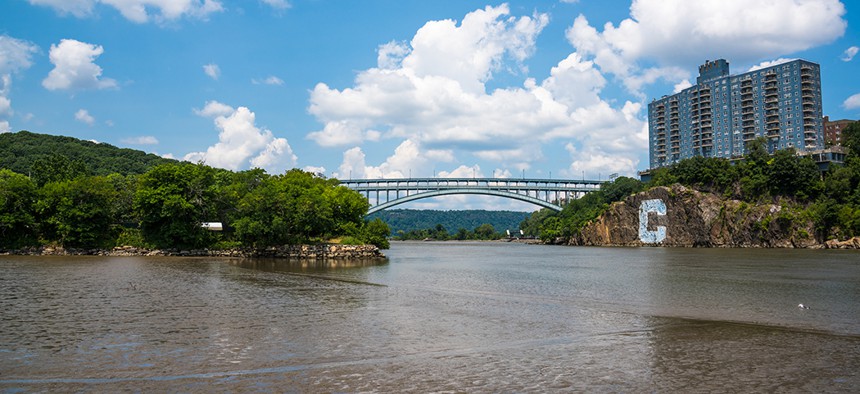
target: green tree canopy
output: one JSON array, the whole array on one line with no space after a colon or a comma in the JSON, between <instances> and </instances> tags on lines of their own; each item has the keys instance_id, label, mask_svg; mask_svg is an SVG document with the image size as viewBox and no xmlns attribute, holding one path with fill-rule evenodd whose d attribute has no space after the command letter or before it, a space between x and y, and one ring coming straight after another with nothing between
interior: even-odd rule
<instances>
[{"instance_id":1,"label":"green tree canopy","mask_svg":"<svg viewBox=\"0 0 860 394\"><path fill-rule=\"evenodd\" d=\"M26 176L4 169L0 169L0 248L18 248L35 244L37 240L37 232L34 206L38 199L36 186Z\"/></svg>"}]
</instances>

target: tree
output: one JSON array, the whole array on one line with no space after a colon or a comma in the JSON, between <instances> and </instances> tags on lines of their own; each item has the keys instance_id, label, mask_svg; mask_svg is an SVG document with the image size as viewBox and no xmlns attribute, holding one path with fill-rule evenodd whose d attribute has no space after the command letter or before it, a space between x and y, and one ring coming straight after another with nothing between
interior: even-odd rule
<instances>
[{"instance_id":1,"label":"tree","mask_svg":"<svg viewBox=\"0 0 860 394\"><path fill-rule=\"evenodd\" d=\"M77 177L89 175L89 171L86 165L80 160L73 160L61 154L54 153L53 155L37 160L32 164L31 173L32 178L39 188L50 182L55 182L71 180Z\"/></svg>"},{"instance_id":2,"label":"tree","mask_svg":"<svg viewBox=\"0 0 860 394\"><path fill-rule=\"evenodd\" d=\"M115 239L114 214L111 207L117 196L112 186L106 177L79 177L73 180L47 183L41 190L41 197L36 207L41 219L42 236L48 239L58 241L62 246L91 248L107 246Z\"/></svg>"},{"instance_id":3,"label":"tree","mask_svg":"<svg viewBox=\"0 0 860 394\"><path fill-rule=\"evenodd\" d=\"M293 169L280 176L264 177L239 200L234 223L237 239L246 244L257 246L268 246L310 242L340 235L362 234L360 230L364 224L363 218L369 207L368 201L357 192L308 172Z\"/></svg>"},{"instance_id":4,"label":"tree","mask_svg":"<svg viewBox=\"0 0 860 394\"><path fill-rule=\"evenodd\" d=\"M37 232L34 207L37 197L36 186L25 176L6 169L0 169L0 248L18 248L35 244L37 240Z\"/></svg>"},{"instance_id":5,"label":"tree","mask_svg":"<svg viewBox=\"0 0 860 394\"><path fill-rule=\"evenodd\" d=\"M214 242L216 236L201 227L202 222L212 221L218 213L215 204L215 170L207 165L183 164L165 164L154 167L140 177L140 182L134 198L134 208L140 219L140 227L146 241L160 247L204 247Z\"/></svg>"},{"instance_id":6,"label":"tree","mask_svg":"<svg viewBox=\"0 0 860 394\"><path fill-rule=\"evenodd\" d=\"M767 164L766 173L771 194L790 197L795 197L801 200L807 200L818 195L821 189L820 175L816 164L809 158L802 159L796 156L794 149L788 149L775 152Z\"/></svg>"},{"instance_id":7,"label":"tree","mask_svg":"<svg viewBox=\"0 0 860 394\"><path fill-rule=\"evenodd\" d=\"M477 239L486 240L498 239L501 235L497 234L495 228L490 224L485 223L480 225L474 229L474 233Z\"/></svg>"},{"instance_id":8,"label":"tree","mask_svg":"<svg viewBox=\"0 0 860 394\"><path fill-rule=\"evenodd\" d=\"M601 185L601 190L603 193L604 200L608 203L620 201L628 196L639 192L644 188L644 184L640 181L636 179L622 176L617 178L612 182L606 182Z\"/></svg>"},{"instance_id":9,"label":"tree","mask_svg":"<svg viewBox=\"0 0 860 394\"><path fill-rule=\"evenodd\" d=\"M366 243L374 245L382 249L387 249L390 247L388 237L390 234L390 230L387 224L377 217L376 219L366 222L363 227L361 234L361 240Z\"/></svg>"}]
</instances>

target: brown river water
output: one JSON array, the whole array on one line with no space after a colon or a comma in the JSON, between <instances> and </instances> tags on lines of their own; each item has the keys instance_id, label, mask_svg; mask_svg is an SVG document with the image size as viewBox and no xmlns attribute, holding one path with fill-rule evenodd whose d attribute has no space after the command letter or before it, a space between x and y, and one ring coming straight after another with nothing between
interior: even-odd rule
<instances>
[{"instance_id":1,"label":"brown river water","mask_svg":"<svg viewBox=\"0 0 860 394\"><path fill-rule=\"evenodd\" d=\"M151 257L0 257L0 392L33 392L761 392L860 392L860 254L856 251L732 249L614 248L562 247L500 243L415 243L393 243L388 261L324 264L254 259Z\"/></svg>"}]
</instances>

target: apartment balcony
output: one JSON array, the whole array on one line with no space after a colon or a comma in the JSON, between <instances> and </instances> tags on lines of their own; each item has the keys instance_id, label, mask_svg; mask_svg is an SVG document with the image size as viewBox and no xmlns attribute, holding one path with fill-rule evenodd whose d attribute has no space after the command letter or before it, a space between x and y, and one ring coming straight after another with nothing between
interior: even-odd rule
<instances>
[{"instance_id":1,"label":"apartment balcony","mask_svg":"<svg viewBox=\"0 0 860 394\"><path fill-rule=\"evenodd\" d=\"M811 70L813 69L812 66L811 66L807 64L802 64L801 67L801 71L807 70Z\"/></svg>"},{"instance_id":2,"label":"apartment balcony","mask_svg":"<svg viewBox=\"0 0 860 394\"><path fill-rule=\"evenodd\" d=\"M764 89L768 90L771 89L777 89L778 87L776 82L769 82L764 85Z\"/></svg>"}]
</instances>

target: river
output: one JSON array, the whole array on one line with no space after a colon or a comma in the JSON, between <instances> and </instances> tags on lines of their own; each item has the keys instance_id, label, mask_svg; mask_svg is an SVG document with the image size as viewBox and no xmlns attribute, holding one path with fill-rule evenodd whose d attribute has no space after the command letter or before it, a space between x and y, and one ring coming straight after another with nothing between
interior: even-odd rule
<instances>
[{"instance_id":1,"label":"river","mask_svg":"<svg viewBox=\"0 0 860 394\"><path fill-rule=\"evenodd\" d=\"M4 392L426 392L855 392L860 385L860 254L854 251L810 250L633 248L564 247L505 243L394 243L386 263L322 264L261 260L202 258L0 256L0 389Z\"/></svg>"}]
</instances>

